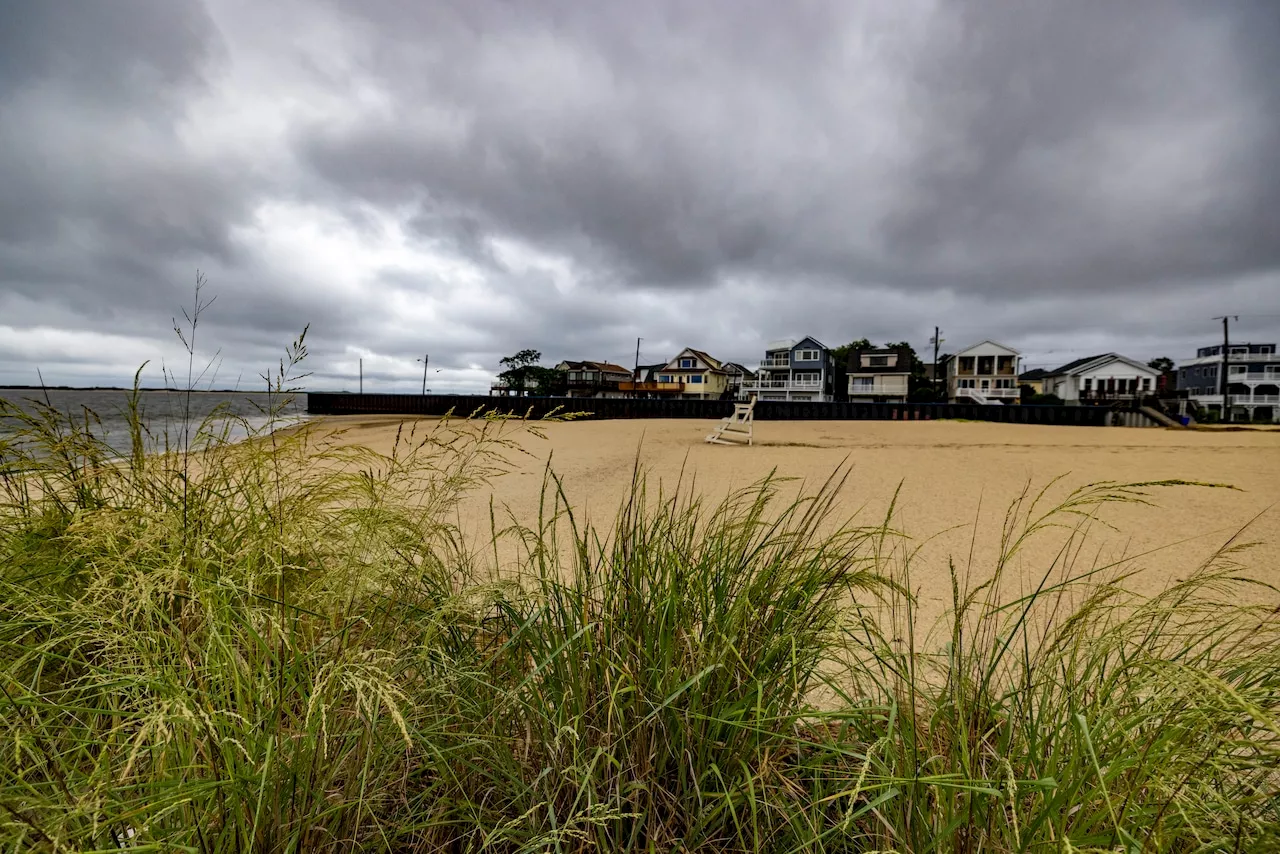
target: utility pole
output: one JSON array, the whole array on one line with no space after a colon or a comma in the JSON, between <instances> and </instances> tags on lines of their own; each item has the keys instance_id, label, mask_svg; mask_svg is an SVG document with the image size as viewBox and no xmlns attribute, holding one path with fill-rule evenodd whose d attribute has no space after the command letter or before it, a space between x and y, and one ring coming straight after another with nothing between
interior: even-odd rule
<instances>
[{"instance_id":1,"label":"utility pole","mask_svg":"<svg viewBox=\"0 0 1280 854\"><path fill-rule=\"evenodd\" d=\"M639 375L638 371L640 350L640 346L642 338L638 337L637 340L635 358L635 365L633 373L633 398L639 398L639 394L637 386L639 382Z\"/></svg>"},{"instance_id":2,"label":"utility pole","mask_svg":"<svg viewBox=\"0 0 1280 854\"><path fill-rule=\"evenodd\" d=\"M939 327L935 326L935 333L931 341L934 347L933 368L933 388L936 400L938 396L937 392L938 386L938 365L939 347L942 340L940 337L940 331Z\"/></svg>"},{"instance_id":3,"label":"utility pole","mask_svg":"<svg viewBox=\"0 0 1280 854\"><path fill-rule=\"evenodd\" d=\"M1220 387L1222 400L1221 422L1226 423L1231 423L1231 411L1228 391L1229 375L1229 320L1233 317L1238 321L1238 316L1223 316L1215 319L1222 319L1224 336L1222 353Z\"/></svg>"},{"instance_id":4,"label":"utility pole","mask_svg":"<svg viewBox=\"0 0 1280 854\"><path fill-rule=\"evenodd\" d=\"M424 368L422 387L422 395L425 397L426 391L428 364L428 355L425 353L423 358L417 361L423 362Z\"/></svg>"},{"instance_id":5,"label":"utility pole","mask_svg":"<svg viewBox=\"0 0 1280 854\"><path fill-rule=\"evenodd\" d=\"M361 357L359 360L359 394L363 395L363 360Z\"/></svg>"}]
</instances>

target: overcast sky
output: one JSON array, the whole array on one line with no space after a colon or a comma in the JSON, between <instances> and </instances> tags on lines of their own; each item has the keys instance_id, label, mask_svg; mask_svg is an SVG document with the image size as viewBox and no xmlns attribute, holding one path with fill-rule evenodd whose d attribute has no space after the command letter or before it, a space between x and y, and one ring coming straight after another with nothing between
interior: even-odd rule
<instances>
[{"instance_id":1,"label":"overcast sky","mask_svg":"<svg viewBox=\"0 0 1280 854\"><path fill-rule=\"evenodd\" d=\"M1280 339L1280 10L1274 0L1253 2L955 2L458 0L13 0L0 27L0 383L91 383L124 383L142 361L186 369L170 320L190 303L197 269L217 298L197 332L198 359L217 358L215 385L248 385L309 322L311 388L354 388L361 356L367 390L417 390L427 352L435 391L483 391L503 354L533 346L551 363L567 357L631 363L642 335L641 362L664 361L686 345L752 364L769 340L810 334L833 346L858 338L910 341L923 351L936 323L950 351L988 337L1022 349L1030 368L1112 349L1137 358L1185 357L1222 335L1214 315L1239 314L1239 340Z\"/></svg>"}]
</instances>

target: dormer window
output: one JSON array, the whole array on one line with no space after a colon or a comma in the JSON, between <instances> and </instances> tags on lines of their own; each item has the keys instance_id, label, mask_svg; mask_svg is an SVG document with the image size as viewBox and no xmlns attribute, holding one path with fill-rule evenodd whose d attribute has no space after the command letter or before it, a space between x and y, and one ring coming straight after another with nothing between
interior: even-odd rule
<instances>
[{"instance_id":1,"label":"dormer window","mask_svg":"<svg viewBox=\"0 0 1280 854\"><path fill-rule=\"evenodd\" d=\"M681 358L680 361L680 367L685 369L694 367L694 359L690 358Z\"/></svg>"}]
</instances>

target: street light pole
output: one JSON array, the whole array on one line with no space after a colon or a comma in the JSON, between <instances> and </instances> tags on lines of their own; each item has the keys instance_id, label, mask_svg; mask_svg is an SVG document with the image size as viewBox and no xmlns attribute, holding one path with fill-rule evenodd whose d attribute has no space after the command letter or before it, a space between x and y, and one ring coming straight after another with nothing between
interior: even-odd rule
<instances>
[{"instance_id":1,"label":"street light pole","mask_svg":"<svg viewBox=\"0 0 1280 854\"><path fill-rule=\"evenodd\" d=\"M423 358L417 361L423 362L424 368L422 386L422 395L425 396L426 392L428 365L428 354L424 354Z\"/></svg>"}]
</instances>

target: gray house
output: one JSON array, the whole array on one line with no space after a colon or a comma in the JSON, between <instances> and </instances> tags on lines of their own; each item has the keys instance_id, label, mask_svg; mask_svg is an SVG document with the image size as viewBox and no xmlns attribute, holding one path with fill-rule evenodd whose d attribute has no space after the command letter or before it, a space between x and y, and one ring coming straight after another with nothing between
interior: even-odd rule
<instances>
[{"instance_id":1,"label":"gray house","mask_svg":"<svg viewBox=\"0 0 1280 854\"><path fill-rule=\"evenodd\" d=\"M1230 408L1232 420L1256 420L1280 422L1280 355L1275 344L1231 343L1227 355L1227 404ZM1222 344L1198 349L1196 357L1180 362L1177 374L1177 389L1204 408L1221 413L1224 405L1221 370L1223 362Z\"/></svg>"},{"instance_id":2,"label":"gray house","mask_svg":"<svg viewBox=\"0 0 1280 854\"><path fill-rule=\"evenodd\" d=\"M744 379L742 386L744 396L754 396L761 400L818 401L829 402L833 400L833 359L830 349L813 337L805 337L798 340L788 339L769 343L754 380Z\"/></svg>"}]
</instances>

